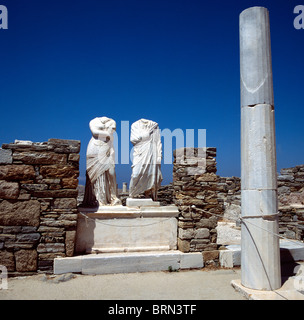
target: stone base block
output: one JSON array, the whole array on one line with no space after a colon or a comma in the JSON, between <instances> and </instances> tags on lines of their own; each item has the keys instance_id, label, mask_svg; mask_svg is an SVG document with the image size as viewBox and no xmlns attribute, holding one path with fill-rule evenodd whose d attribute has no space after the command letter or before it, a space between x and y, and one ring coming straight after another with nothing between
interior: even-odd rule
<instances>
[{"instance_id":1,"label":"stone base block","mask_svg":"<svg viewBox=\"0 0 304 320\"><path fill-rule=\"evenodd\" d=\"M76 247L75 252L81 254L95 252L121 252L177 250L177 222L176 215L178 215L178 209L174 206L160 207L154 208L150 207L146 207L142 209L132 209L121 206L113 207L104 207L94 211L85 211L81 208L78 220L76 238Z\"/></svg>"},{"instance_id":2,"label":"stone base block","mask_svg":"<svg viewBox=\"0 0 304 320\"><path fill-rule=\"evenodd\" d=\"M158 207L160 206L160 202L154 201L150 198L141 199L133 198L127 198L126 201L126 205L129 207Z\"/></svg>"},{"instance_id":3,"label":"stone base block","mask_svg":"<svg viewBox=\"0 0 304 320\"><path fill-rule=\"evenodd\" d=\"M63 258L56 258L54 261L54 274L60 274L72 272L86 274L103 274L126 273L156 271L160 271L184 269L201 268L204 266L203 257L201 253L183 253L177 250L170 251L158 252L115 253L93 254Z\"/></svg>"},{"instance_id":4,"label":"stone base block","mask_svg":"<svg viewBox=\"0 0 304 320\"><path fill-rule=\"evenodd\" d=\"M280 240L280 258L281 262L304 261L304 247L302 242L292 241L284 240ZM236 266L241 266L241 245L229 245L225 247L228 250L220 250L219 261L220 259L220 266L228 268L232 268Z\"/></svg>"}]
</instances>

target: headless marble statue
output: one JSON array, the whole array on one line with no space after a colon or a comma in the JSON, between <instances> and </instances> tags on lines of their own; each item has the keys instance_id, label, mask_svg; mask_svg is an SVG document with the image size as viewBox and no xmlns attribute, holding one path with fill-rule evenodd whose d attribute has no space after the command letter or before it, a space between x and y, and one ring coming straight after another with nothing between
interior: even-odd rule
<instances>
[{"instance_id":1,"label":"headless marble statue","mask_svg":"<svg viewBox=\"0 0 304 320\"><path fill-rule=\"evenodd\" d=\"M140 119L132 124L131 129L131 135L130 139L134 147L133 157L132 174L130 184L130 197L132 198L144 192L146 197L150 197L154 200L157 200L157 192L161 184L162 178L160 167L161 167L162 147L158 124L152 120Z\"/></svg>"},{"instance_id":2,"label":"headless marble statue","mask_svg":"<svg viewBox=\"0 0 304 320\"><path fill-rule=\"evenodd\" d=\"M83 204L85 206L90 206L117 205L121 204L120 200L117 197L117 189L115 169L115 156L113 144L113 134L116 129L116 122L112 119L105 117L98 117L92 120L91 119L89 126L92 133L92 137L87 148L87 158L86 181L85 192Z\"/></svg>"}]
</instances>

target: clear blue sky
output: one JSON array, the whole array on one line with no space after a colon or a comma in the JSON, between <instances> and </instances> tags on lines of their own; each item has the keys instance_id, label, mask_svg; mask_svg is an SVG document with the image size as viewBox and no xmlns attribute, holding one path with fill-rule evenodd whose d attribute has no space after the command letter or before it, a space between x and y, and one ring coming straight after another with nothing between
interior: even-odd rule
<instances>
[{"instance_id":1,"label":"clear blue sky","mask_svg":"<svg viewBox=\"0 0 304 320\"><path fill-rule=\"evenodd\" d=\"M172 0L92 0L81 1L52 0L0 0L0 4L8 6L8 30L0 30L1 91L0 98L1 114L0 145L19 139L40 142L53 138L81 140L80 184L84 184L86 147L91 137L88 125L89 121L97 116L107 116L116 120L118 134L120 134L120 121L135 121L143 117L158 122L161 129L207 129L207 146L217 148L218 174L224 176L240 176L240 100L239 67L239 40L238 19L241 11L255 5L267 7L270 11L277 143L277 157L278 169L304 163L304 29L296 30L293 25L295 15L292 9L302 1L286 0L282 1ZM131 165L116 165L119 188L123 181L130 182ZM172 165L163 165L164 185L172 180Z\"/></svg>"}]
</instances>

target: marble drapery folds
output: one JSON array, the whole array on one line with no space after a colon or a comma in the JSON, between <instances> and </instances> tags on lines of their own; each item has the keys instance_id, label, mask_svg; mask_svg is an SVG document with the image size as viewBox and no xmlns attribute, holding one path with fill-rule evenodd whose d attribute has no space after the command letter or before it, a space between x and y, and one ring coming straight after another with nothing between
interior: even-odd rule
<instances>
[{"instance_id":1,"label":"marble drapery folds","mask_svg":"<svg viewBox=\"0 0 304 320\"><path fill-rule=\"evenodd\" d=\"M121 204L120 200L117 197L117 189L115 169L115 154L113 144L113 134L116 129L116 122L112 119L105 117L98 117L92 120L91 119L89 126L92 133L92 137L87 148L87 159L86 180L85 193L83 205L88 206L96 206Z\"/></svg>"},{"instance_id":2,"label":"marble drapery folds","mask_svg":"<svg viewBox=\"0 0 304 320\"><path fill-rule=\"evenodd\" d=\"M132 174L130 184L130 196L131 198L143 193L148 197L150 196L155 201L157 197L157 191L161 184L162 178L161 167L162 147L159 128L157 123L153 121L144 119L140 119L132 124L131 129L131 135L130 139L134 147L133 155Z\"/></svg>"}]
</instances>

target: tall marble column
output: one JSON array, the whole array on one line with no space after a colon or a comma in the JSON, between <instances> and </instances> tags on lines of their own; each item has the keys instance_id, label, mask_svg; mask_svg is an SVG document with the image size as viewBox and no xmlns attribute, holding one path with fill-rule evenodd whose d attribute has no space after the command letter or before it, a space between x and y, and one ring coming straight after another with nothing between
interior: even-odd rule
<instances>
[{"instance_id":1,"label":"tall marble column","mask_svg":"<svg viewBox=\"0 0 304 320\"><path fill-rule=\"evenodd\" d=\"M248 288L260 290L274 290L281 287L280 254L279 239L274 233L278 234L278 217L276 161L274 110L271 51L269 16L268 9L261 7L253 7L245 10L240 14L240 67L241 89L241 181L242 205L241 278L242 285Z\"/></svg>"}]
</instances>

